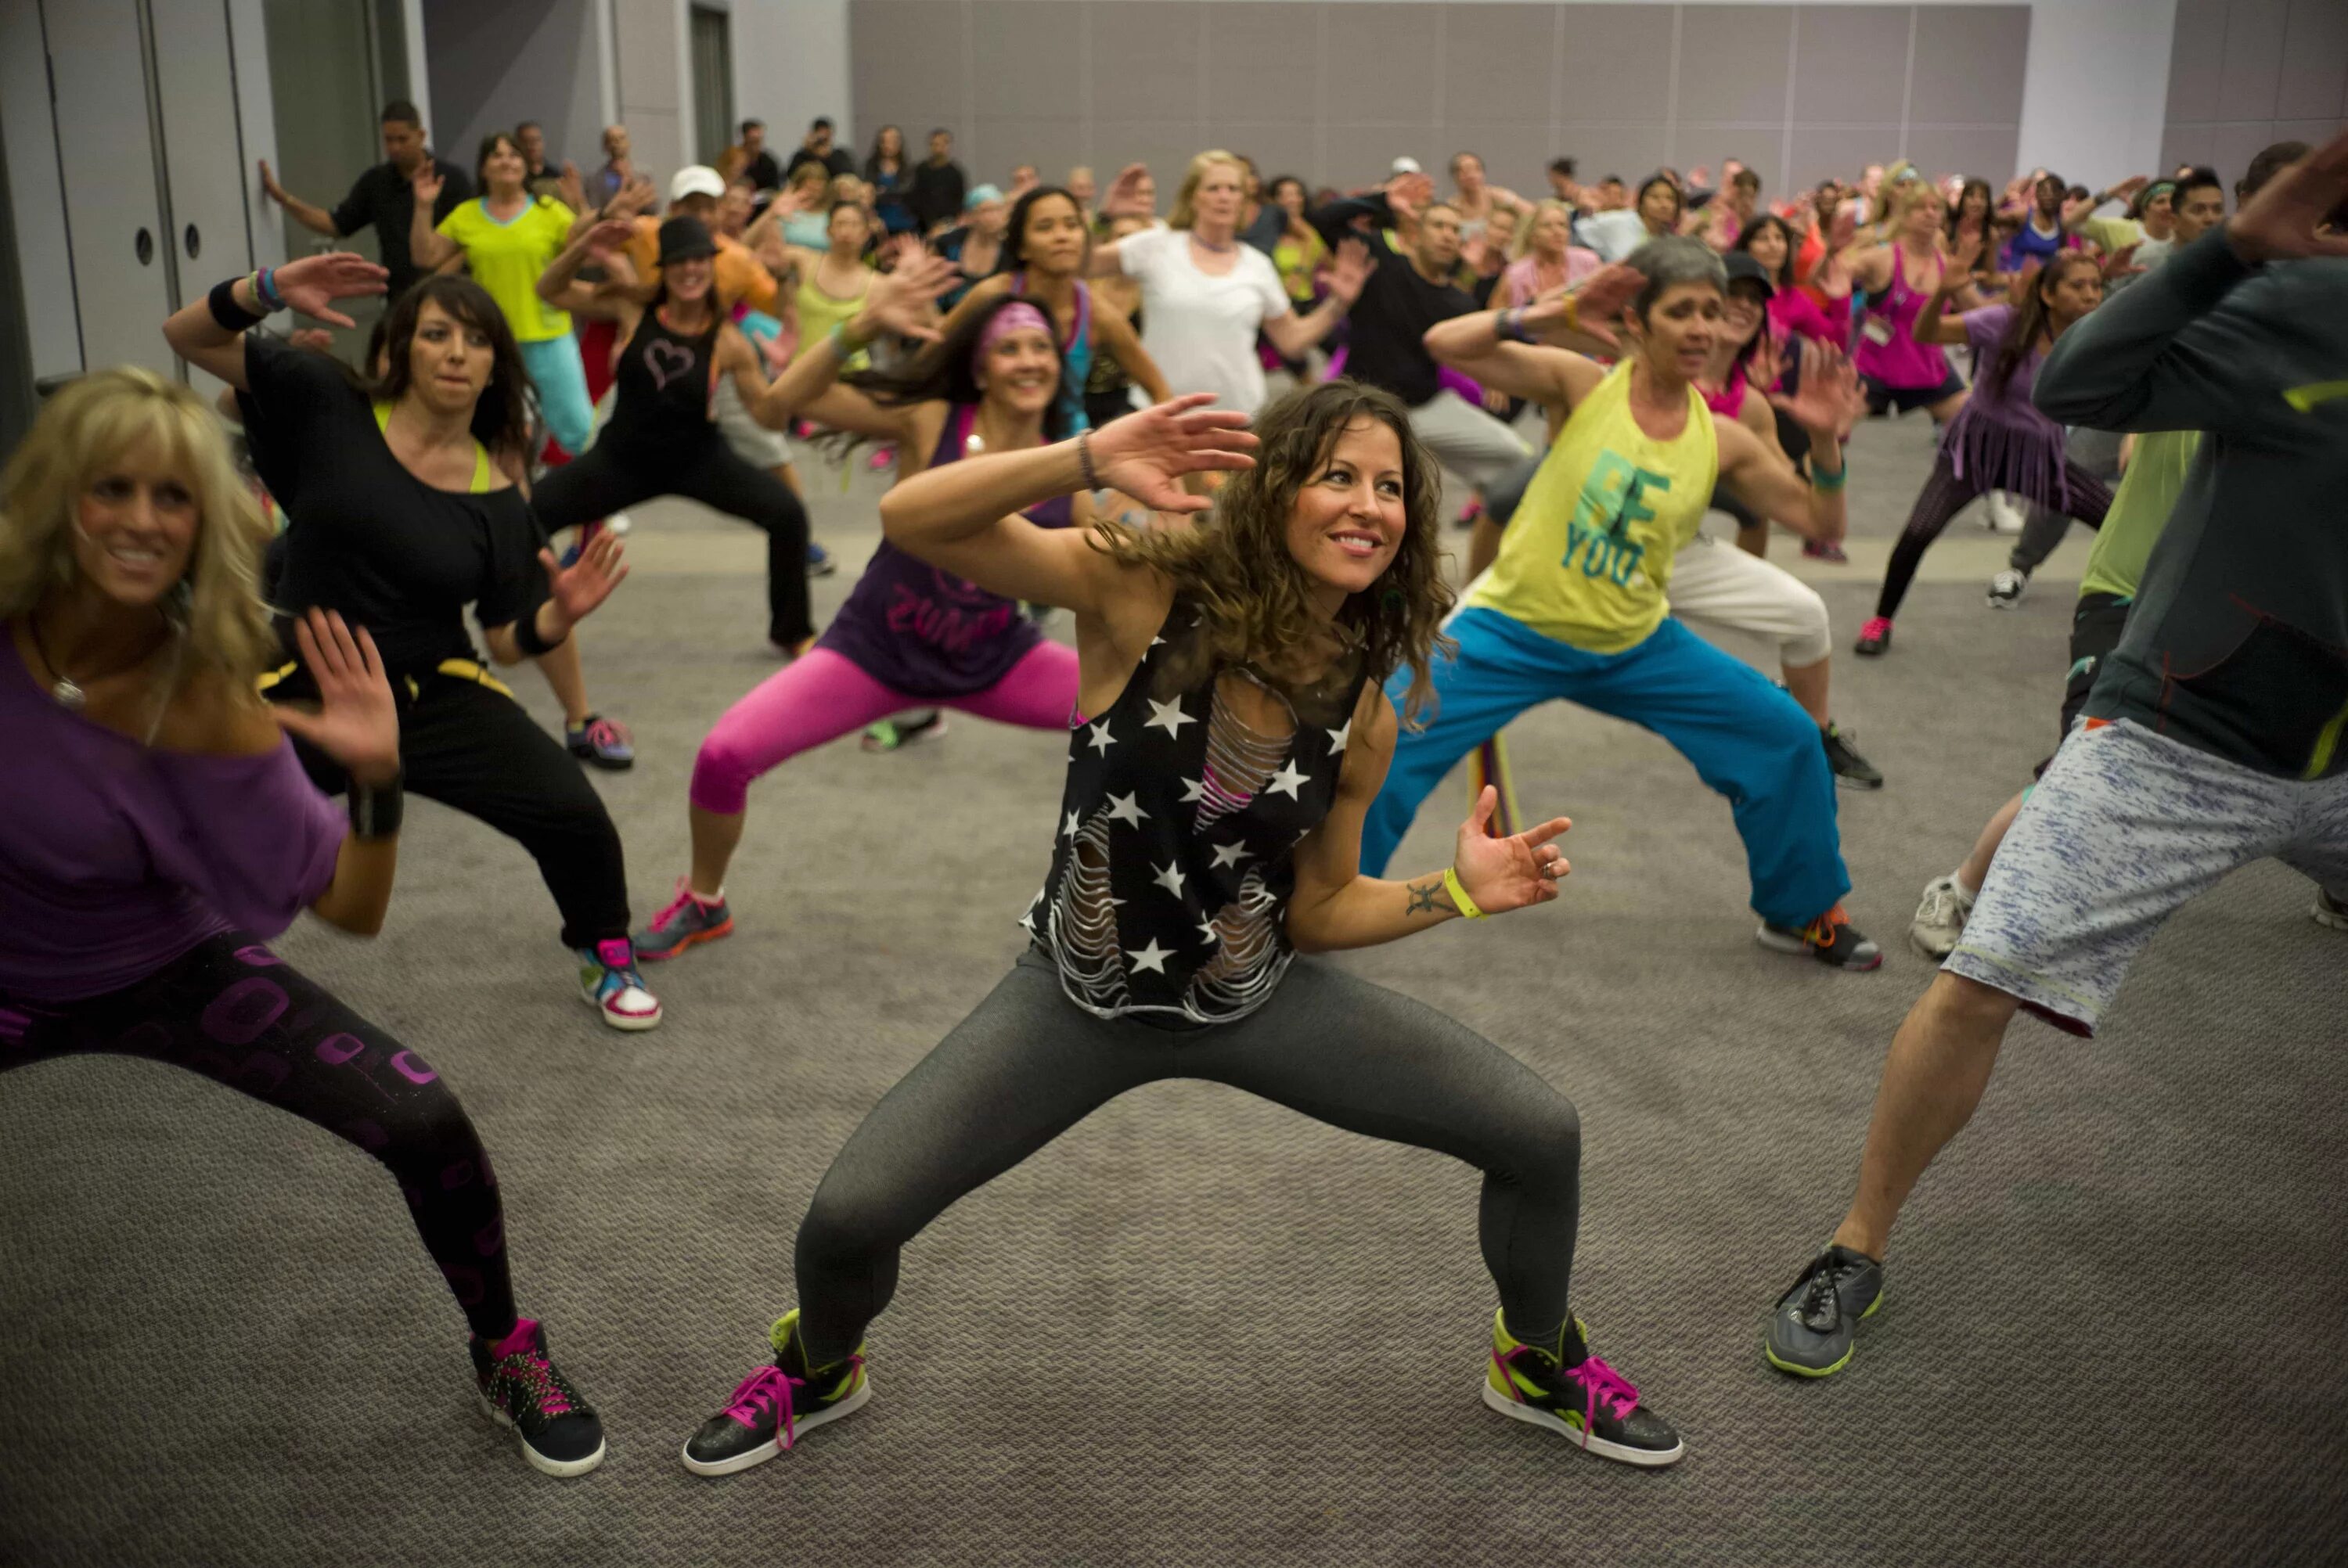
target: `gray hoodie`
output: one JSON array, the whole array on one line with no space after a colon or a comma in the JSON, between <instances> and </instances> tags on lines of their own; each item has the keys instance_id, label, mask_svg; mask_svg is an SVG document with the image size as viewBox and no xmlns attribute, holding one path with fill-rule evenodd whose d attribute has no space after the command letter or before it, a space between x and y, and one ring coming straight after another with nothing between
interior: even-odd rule
<instances>
[{"instance_id":1,"label":"gray hoodie","mask_svg":"<svg viewBox=\"0 0 2348 1568\"><path fill-rule=\"evenodd\" d=\"M2204 430L2207 434L2168 522L2154 548L2119 650L2105 662L2085 711L2093 718L2127 719L2262 773L2305 779L2348 774L2348 260L2306 260L2250 267L2234 254L2220 226L2064 333L2038 372L2034 401L2058 422L2115 431Z\"/></svg>"}]
</instances>

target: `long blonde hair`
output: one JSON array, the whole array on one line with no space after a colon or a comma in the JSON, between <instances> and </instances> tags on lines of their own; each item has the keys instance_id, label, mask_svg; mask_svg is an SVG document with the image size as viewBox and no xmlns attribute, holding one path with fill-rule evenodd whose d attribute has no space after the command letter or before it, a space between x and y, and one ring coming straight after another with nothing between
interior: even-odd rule
<instances>
[{"instance_id":1,"label":"long blonde hair","mask_svg":"<svg viewBox=\"0 0 2348 1568\"><path fill-rule=\"evenodd\" d=\"M1142 529L1106 519L1095 525L1094 544L1122 564L1148 566L1166 575L1205 610L1212 655L1221 664L1257 663L1274 668L1309 659L1326 624L1311 603L1313 582L1288 549L1287 532L1297 494L1320 473L1339 436L1356 418L1373 418L1392 427L1401 446L1406 529L1395 559L1370 590L1352 595L1337 618L1338 631L1363 658L1369 680L1382 685L1393 671L1407 664L1413 674L1401 717L1413 723L1433 700L1430 657L1437 646L1449 647L1439 628L1455 598L1442 574L1439 467L1412 427L1406 408L1392 394L1344 377L1290 392L1258 415L1253 428L1262 441L1255 467L1237 473L1218 491L1211 517L1194 528Z\"/></svg>"},{"instance_id":2,"label":"long blonde hair","mask_svg":"<svg viewBox=\"0 0 2348 1568\"><path fill-rule=\"evenodd\" d=\"M1209 169L1217 165L1228 165L1240 174L1243 184L1247 174L1247 165L1238 155L1220 149L1209 149L1195 156L1189 164L1168 220L1168 227L1177 231L1188 231L1195 222L1194 198Z\"/></svg>"},{"instance_id":3,"label":"long blonde hair","mask_svg":"<svg viewBox=\"0 0 2348 1568\"><path fill-rule=\"evenodd\" d=\"M1544 216L1554 210L1567 220L1566 249L1570 252L1574 244L1571 228L1572 209L1554 197L1536 202L1517 227L1508 252L1511 261L1520 260L1532 253L1531 238L1533 231Z\"/></svg>"},{"instance_id":4,"label":"long blonde hair","mask_svg":"<svg viewBox=\"0 0 2348 1568\"><path fill-rule=\"evenodd\" d=\"M0 620L29 614L52 589L73 584L78 574L72 536L83 496L127 453L144 443L158 443L186 480L196 502L199 521L189 568L167 604L168 613L186 627L187 669L220 671L244 688L276 661L279 646L258 588L259 565L270 531L232 461L219 421L195 391L141 367L97 371L70 383L46 402L31 431L0 474Z\"/></svg>"}]
</instances>

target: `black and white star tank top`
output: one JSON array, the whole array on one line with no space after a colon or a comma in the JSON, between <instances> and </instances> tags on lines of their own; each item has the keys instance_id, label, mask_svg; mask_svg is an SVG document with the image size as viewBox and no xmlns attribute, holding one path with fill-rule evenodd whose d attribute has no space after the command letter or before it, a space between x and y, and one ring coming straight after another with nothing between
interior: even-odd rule
<instances>
[{"instance_id":1,"label":"black and white star tank top","mask_svg":"<svg viewBox=\"0 0 2348 1568\"><path fill-rule=\"evenodd\" d=\"M1109 712L1073 723L1069 764L1050 876L1020 923L1056 965L1066 996L1091 1013L1179 1029L1236 1021L1267 1001L1293 957L1283 923L1294 880L1293 848L1330 811L1365 675L1356 654L1308 688L1284 683L1251 666L1216 666L1199 607L1178 596L1165 623Z\"/></svg>"}]
</instances>

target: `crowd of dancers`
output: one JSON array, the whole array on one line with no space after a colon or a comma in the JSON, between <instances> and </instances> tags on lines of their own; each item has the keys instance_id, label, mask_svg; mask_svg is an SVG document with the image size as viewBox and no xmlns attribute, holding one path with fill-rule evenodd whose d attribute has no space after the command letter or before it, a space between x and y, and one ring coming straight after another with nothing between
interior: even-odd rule
<instances>
[{"instance_id":1,"label":"crowd of dancers","mask_svg":"<svg viewBox=\"0 0 2348 1568\"><path fill-rule=\"evenodd\" d=\"M917 159L892 126L857 160L823 119L782 159L754 121L722 161L651 179L615 125L591 174L553 159L535 124L486 138L469 171L433 154L412 106L383 111L386 159L330 209L261 180L296 221L335 238L372 227L379 261L331 251L224 281L161 325L172 352L231 388L217 406L147 371L96 368L53 395L7 467L0 508L0 1068L98 1051L169 1061L304 1117L386 1164L467 1321L479 1391L541 1471L578 1475L604 1457L602 1421L517 1305L490 1156L436 1070L267 948L303 909L365 935L386 918L408 791L478 817L536 860L595 1017L633 1032L664 1021L643 970L734 931L726 879L755 783L793 754L855 733L878 748L942 733L941 710L1067 734L1067 777L1024 950L999 986L866 1117L814 1193L796 1241L797 1305L771 1327L771 1352L684 1442L694 1473L743 1471L870 1399L864 1333L891 1301L901 1249L941 1212L1128 1089L1170 1075L1220 1080L1345 1129L1446 1152L1484 1173L1478 1232L1498 1298L1481 1398L1604 1459L1658 1467L1685 1451L1671 1423L1592 1348L1571 1290L1581 1144L1575 1107L1501 1046L1347 969L1296 959L1558 899L1566 821L1511 821L1497 741L1516 714L1560 698L1653 730L1731 804L1763 946L1855 973L1882 961L1849 914L1836 792L1886 783L1832 716L1826 605L1766 556L1776 528L1838 559L1848 530L1846 440L1859 419L1925 411L1939 439L1856 651L1882 657L1921 557L1971 501L2018 538L1988 601L2012 605L2073 519L2098 529L2077 607L2058 750L1921 904L1910 939L1945 965L1892 1041L1849 1212L1769 1313L1763 1349L1787 1373L1837 1372L1879 1298L1891 1223L1928 1162L1971 1116L2017 1008L2087 1035L2165 916L2240 863L2273 856L2313 880L2316 919L2348 931L2348 539L2330 514L2348 476L2348 141L2269 148L2230 187L2201 166L2088 192L2039 169L2004 186L1892 162L1771 201L1751 167L1582 181L1563 158L1535 200L1493 186L1474 152L1450 159L1447 192L1408 157L1376 189L1339 193L1210 149L1180 169L1163 218L1152 170L972 183L939 129ZM582 628L624 583L627 507L685 495L763 531L773 672L715 718L690 771L691 858L665 907L633 917L620 829L581 767L630 766L633 737L589 702ZM879 550L820 629L794 441L891 470ZM1422 802L1467 757L1487 776L1444 866L1385 877ZM560 740L532 722L494 670L533 661L565 711ZM387 300L358 364L275 316L353 327L346 304ZM1771 672L1719 651L1686 622L1751 631L1777 651ZM1444 476L1471 497L1455 553ZM1073 643L1045 634L1039 606L1070 615Z\"/></svg>"}]
</instances>

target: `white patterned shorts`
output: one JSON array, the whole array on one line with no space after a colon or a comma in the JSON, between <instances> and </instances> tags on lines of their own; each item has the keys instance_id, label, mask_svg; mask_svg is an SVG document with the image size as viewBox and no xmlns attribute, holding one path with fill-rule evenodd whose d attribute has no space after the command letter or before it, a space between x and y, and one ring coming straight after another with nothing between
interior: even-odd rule
<instances>
[{"instance_id":1,"label":"white patterned shorts","mask_svg":"<svg viewBox=\"0 0 2348 1568\"><path fill-rule=\"evenodd\" d=\"M2015 996L2028 1009L2070 1032L2090 1037L2134 958L2172 912L2242 865L2271 856L2312 878L2335 898L2348 897L2348 775L2307 782L2260 773L2124 721L2076 729L2066 738L2002 844L1945 969Z\"/></svg>"}]
</instances>

